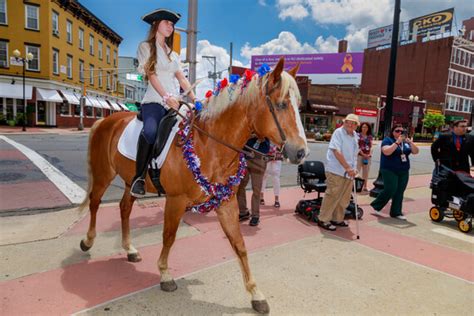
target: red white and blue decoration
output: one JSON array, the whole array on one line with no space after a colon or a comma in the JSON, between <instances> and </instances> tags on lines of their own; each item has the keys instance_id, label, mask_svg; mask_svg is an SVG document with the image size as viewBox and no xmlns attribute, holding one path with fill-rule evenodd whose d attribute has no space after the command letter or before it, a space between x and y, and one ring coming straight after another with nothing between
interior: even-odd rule
<instances>
[{"instance_id":1,"label":"red white and blue decoration","mask_svg":"<svg viewBox=\"0 0 474 316\"><path fill-rule=\"evenodd\" d=\"M217 209L223 202L228 201L235 194L231 187L239 185L246 173L247 164L244 155L241 153L239 157L239 165L236 175L230 175L225 184L217 183L211 183L207 177L203 175L200 169L200 160L195 151L193 144L193 134L190 126L188 125L183 129L179 129L178 134L184 142L187 135L190 134L189 138L182 147L183 155L185 161L195 180L208 198L206 201L191 208L193 212L200 213L206 213Z\"/></svg>"}]
</instances>

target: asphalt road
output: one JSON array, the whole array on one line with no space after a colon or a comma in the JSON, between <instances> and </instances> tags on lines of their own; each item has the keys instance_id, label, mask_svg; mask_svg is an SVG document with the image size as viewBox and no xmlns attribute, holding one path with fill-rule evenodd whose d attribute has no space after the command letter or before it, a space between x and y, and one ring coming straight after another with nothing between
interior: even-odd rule
<instances>
[{"instance_id":1,"label":"asphalt road","mask_svg":"<svg viewBox=\"0 0 474 316\"><path fill-rule=\"evenodd\" d=\"M42 135L8 135L8 137L36 151L73 181L81 187L87 189L87 170L86 161L87 153L88 135L84 134L63 135L55 134L50 134ZM426 174L432 172L433 166L429 150L429 146L420 146L420 154L411 157L411 174ZM282 168L281 177L281 186L292 186L297 185L297 166L284 163ZM115 201L120 200L123 193L124 183L118 176L107 191L102 201ZM328 143L309 143L311 153L307 160L320 160L325 161ZM374 149L374 156L372 162L372 166L369 174L369 178L375 178L378 172L380 157L380 147L377 145Z\"/></svg>"}]
</instances>

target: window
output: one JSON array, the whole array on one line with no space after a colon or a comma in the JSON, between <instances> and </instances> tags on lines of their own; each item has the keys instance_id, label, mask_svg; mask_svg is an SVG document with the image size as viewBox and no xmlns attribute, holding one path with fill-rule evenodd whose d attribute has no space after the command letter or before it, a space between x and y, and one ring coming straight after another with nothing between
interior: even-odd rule
<instances>
[{"instance_id":1,"label":"window","mask_svg":"<svg viewBox=\"0 0 474 316\"><path fill-rule=\"evenodd\" d=\"M91 106L85 106L84 108L85 116L88 117L93 117L93 107Z\"/></svg>"},{"instance_id":2,"label":"window","mask_svg":"<svg viewBox=\"0 0 474 316\"><path fill-rule=\"evenodd\" d=\"M8 42L4 41L0 41L0 68L6 68L9 66L8 59L9 61L8 52Z\"/></svg>"},{"instance_id":3,"label":"window","mask_svg":"<svg viewBox=\"0 0 474 316\"><path fill-rule=\"evenodd\" d=\"M71 21L67 20L66 24L67 40L68 43L72 43L73 39L72 30L72 23Z\"/></svg>"},{"instance_id":4,"label":"window","mask_svg":"<svg viewBox=\"0 0 474 316\"><path fill-rule=\"evenodd\" d=\"M81 28L79 28L79 33L78 31L79 37L79 48L83 50L84 48L84 30Z\"/></svg>"},{"instance_id":5,"label":"window","mask_svg":"<svg viewBox=\"0 0 474 316\"><path fill-rule=\"evenodd\" d=\"M89 70L89 83L90 85L94 85L94 65L90 64L89 67L90 67Z\"/></svg>"},{"instance_id":6,"label":"window","mask_svg":"<svg viewBox=\"0 0 474 316\"><path fill-rule=\"evenodd\" d=\"M99 118L103 117L103 109L101 108L95 108L96 113L96 117Z\"/></svg>"},{"instance_id":7,"label":"window","mask_svg":"<svg viewBox=\"0 0 474 316\"><path fill-rule=\"evenodd\" d=\"M52 29L53 35L59 36L59 14L57 12L53 11L52 14Z\"/></svg>"},{"instance_id":8,"label":"window","mask_svg":"<svg viewBox=\"0 0 474 316\"><path fill-rule=\"evenodd\" d=\"M465 61L465 51L461 50L460 52L461 52L460 60L460 64L463 65Z\"/></svg>"},{"instance_id":9,"label":"window","mask_svg":"<svg viewBox=\"0 0 474 316\"><path fill-rule=\"evenodd\" d=\"M59 75L59 51L55 49L53 49L52 58L53 74Z\"/></svg>"},{"instance_id":10,"label":"window","mask_svg":"<svg viewBox=\"0 0 474 316\"><path fill-rule=\"evenodd\" d=\"M108 45L106 48L106 62L109 63L110 63L110 48Z\"/></svg>"},{"instance_id":11,"label":"window","mask_svg":"<svg viewBox=\"0 0 474 316\"><path fill-rule=\"evenodd\" d=\"M72 72L73 57L71 55L67 55L67 77L70 79L72 79L72 75L73 71Z\"/></svg>"},{"instance_id":12,"label":"window","mask_svg":"<svg viewBox=\"0 0 474 316\"><path fill-rule=\"evenodd\" d=\"M79 78L80 82L84 82L84 61L80 60L79 61Z\"/></svg>"},{"instance_id":13,"label":"window","mask_svg":"<svg viewBox=\"0 0 474 316\"><path fill-rule=\"evenodd\" d=\"M110 84L110 74L111 73L107 72L106 77L106 89L109 90L111 89Z\"/></svg>"},{"instance_id":14,"label":"window","mask_svg":"<svg viewBox=\"0 0 474 316\"><path fill-rule=\"evenodd\" d=\"M94 37L95 36L91 35L89 37L89 49L90 47L89 51L90 55L94 55Z\"/></svg>"},{"instance_id":15,"label":"window","mask_svg":"<svg viewBox=\"0 0 474 316\"><path fill-rule=\"evenodd\" d=\"M116 66L117 58L117 52L118 51L114 50L113 59L113 65Z\"/></svg>"},{"instance_id":16,"label":"window","mask_svg":"<svg viewBox=\"0 0 474 316\"><path fill-rule=\"evenodd\" d=\"M60 109L59 109L61 117L62 116L70 116L71 114L71 107L69 103L67 102L63 102L61 105Z\"/></svg>"},{"instance_id":17,"label":"window","mask_svg":"<svg viewBox=\"0 0 474 316\"><path fill-rule=\"evenodd\" d=\"M99 88L100 86L101 88L103 84L102 75L102 70L99 70L98 81Z\"/></svg>"},{"instance_id":18,"label":"window","mask_svg":"<svg viewBox=\"0 0 474 316\"><path fill-rule=\"evenodd\" d=\"M469 99L463 99L463 104L462 111L464 112L468 112L469 114L470 110L470 103L471 103Z\"/></svg>"},{"instance_id":19,"label":"window","mask_svg":"<svg viewBox=\"0 0 474 316\"><path fill-rule=\"evenodd\" d=\"M454 75L453 71L449 70L449 74L448 85L451 86L452 86L453 82L453 75Z\"/></svg>"},{"instance_id":20,"label":"window","mask_svg":"<svg viewBox=\"0 0 474 316\"><path fill-rule=\"evenodd\" d=\"M103 43L100 39L98 42L98 56L101 61L103 57Z\"/></svg>"},{"instance_id":21,"label":"window","mask_svg":"<svg viewBox=\"0 0 474 316\"><path fill-rule=\"evenodd\" d=\"M0 0L0 24L6 24L8 23L7 18L7 5L6 0Z\"/></svg>"},{"instance_id":22,"label":"window","mask_svg":"<svg viewBox=\"0 0 474 316\"><path fill-rule=\"evenodd\" d=\"M33 55L33 59L27 63L27 65L26 69L32 71L39 71L40 69L40 57L39 59L40 53L39 55L40 48L36 46L28 46L27 44L26 49L26 53L32 53Z\"/></svg>"},{"instance_id":23,"label":"window","mask_svg":"<svg viewBox=\"0 0 474 316\"><path fill-rule=\"evenodd\" d=\"M25 4L25 19L26 25L24 26L28 29L39 30L39 7L37 6Z\"/></svg>"},{"instance_id":24,"label":"window","mask_svg":"<svg viewBox=\"0 0 474 316\"><path fill-rule=\"evenodd\" d=\"M459 74L458 72L454 72L454 76L453 85L454 86L456 87L458 83L458 78Z\"/></svg>"}]
</instances>

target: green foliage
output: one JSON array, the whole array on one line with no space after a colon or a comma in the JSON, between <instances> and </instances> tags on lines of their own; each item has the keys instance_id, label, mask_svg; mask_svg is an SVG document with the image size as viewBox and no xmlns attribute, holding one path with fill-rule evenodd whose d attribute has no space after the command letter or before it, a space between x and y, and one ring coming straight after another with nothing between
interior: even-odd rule
<instances>
[{"instance_id":1,"label":"green foliage","mask_svg":"<svg viewBox=\"0 0 474 316\"><path fill-rule=\"evenodd\" d=\"M445 116L441 114L428 113L424 116L423 121L423 123L426 128L429 128L436 129L444 125L445 123Z\"/></svg>"}]
</instances>

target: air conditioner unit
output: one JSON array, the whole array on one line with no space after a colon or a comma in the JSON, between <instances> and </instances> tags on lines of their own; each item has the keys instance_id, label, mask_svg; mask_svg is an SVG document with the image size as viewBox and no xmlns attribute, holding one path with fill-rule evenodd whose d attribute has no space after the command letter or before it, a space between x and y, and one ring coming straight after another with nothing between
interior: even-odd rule
<instances>
[{"instance_id":1,"label":"air conditioner unit","mask_svg":"<svg viewBox=\"0 0 474 316\"><path fill-rule=\"evenodd\" d=\"M53 30L53 35L59 36L59 30Z\"/></svg>"},{"instance_id":2,"label":"air conditioner unit","mask_svg":"<svg viewBox=\"0 0 474 316\"><path fill-rule=\"evenodd\" d=\"M7 61L3 60L0 61L0 66L1 68L5 68L9 66L8 65Z\"/></svg>"}]
</instances>

